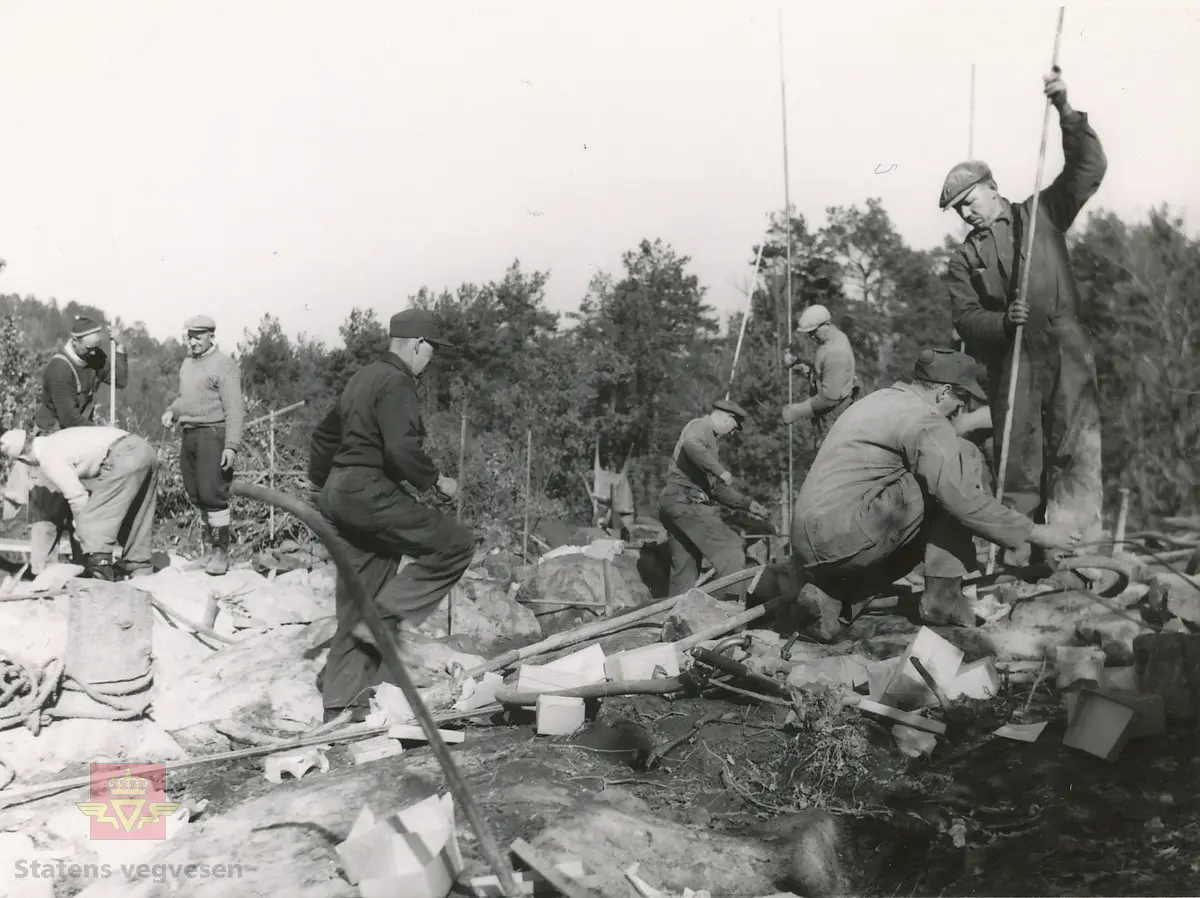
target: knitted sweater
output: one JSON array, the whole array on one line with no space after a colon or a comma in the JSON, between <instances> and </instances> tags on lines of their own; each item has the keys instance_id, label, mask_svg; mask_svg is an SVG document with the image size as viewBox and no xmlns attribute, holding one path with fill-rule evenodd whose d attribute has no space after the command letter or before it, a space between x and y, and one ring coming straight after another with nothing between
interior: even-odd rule
<instances>
[{"instance_id":1,"label":"knitted sweater","mask_svg":"<svg viewBox=\"0 0 1200 898\"><path fill-rule=\"evenodd\" d=\"M176 415L180 425L225 425L225 448L236 449L240 447L244 418L244 409L238 366L229 356L217 350L215 346L199 358L188 357L182 364L180 371L180 394L167 409Z\"/></svg>"}]
</instances>

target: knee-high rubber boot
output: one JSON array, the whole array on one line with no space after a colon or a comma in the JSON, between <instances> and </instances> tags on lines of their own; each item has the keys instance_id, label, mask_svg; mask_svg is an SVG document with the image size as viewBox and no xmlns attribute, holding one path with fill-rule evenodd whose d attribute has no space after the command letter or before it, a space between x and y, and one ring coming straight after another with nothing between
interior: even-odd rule
<instances>
[{"instance_id":1,"label":"knee-high rubber boot","mask_svg":"<svg viewBox=\"0 0 1200 898\"><path fill-rule=\"evenodd\" d=\"M211 576L219 576L227 573L229 565L230 525L220 525L212 528L213 536L213 551L204 571Z\"/></svg>"}]
</instances>

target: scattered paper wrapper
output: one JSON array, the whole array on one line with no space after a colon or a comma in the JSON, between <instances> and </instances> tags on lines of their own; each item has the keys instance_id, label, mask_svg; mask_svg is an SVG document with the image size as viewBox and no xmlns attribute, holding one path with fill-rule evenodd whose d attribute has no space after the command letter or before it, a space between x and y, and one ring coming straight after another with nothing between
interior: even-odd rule
<instances>
[{"instance_id":1,"label":"scattered paper wrapper","mask_svg":"<svg viewBox=\"0 0 1200 898\"><path fill-rule=\"evenodd\" d=\"M1044 721L1039 723L1025 724L1008 724L995 731L994 735L1029 743L1036 742L1048 722Z\"/></svg>"}]
</instances>

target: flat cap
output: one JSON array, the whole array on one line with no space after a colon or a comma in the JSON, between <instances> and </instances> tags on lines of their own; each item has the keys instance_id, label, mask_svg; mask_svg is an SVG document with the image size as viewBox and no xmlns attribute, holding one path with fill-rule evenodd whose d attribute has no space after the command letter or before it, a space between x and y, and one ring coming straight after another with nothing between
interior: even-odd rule
<instances>
[{"instance_id":1,"label":"flat cap","mask_svg":"<svg viewBox=\"0 0 1200 898\"><path fill-rule=\"evenodd\" d=\"M214 319L206 315L194 315L185 322L185 329L189 331L206 330L215 332L216 326Z\"/></svg>"},{"instance_id":2,"label":"flat cap","mask_svg":"<svg viewBox=\"0 0 1200 898\"><path fill-rule=\"evenodd\" d=\"M919 353L914 369L914 376L919 380L940 384L949 384L961 387L981 401L987 402L987 394L978 381L979 365L972 357L955 350L926 348Z\"/></svg>"},{"instance_id":3,"label":"flat cap","mask_svg":"<svg viewBox=\"0 0 1200 898\"><path fill-rule=\"evenodd\" d=\"M393 338L402 338L423 339L436 345L453 348L453 344L444 337L432 313L422 309L407 309L393 315L390 320L389 334Z\"/></svg>"},{"instance_id":4,"label":"flat cap","mask_svg":"<svg viewBox=\"0 0 1200 898\"><path fill-rule=\"evenodd\" d=\"M748 414L741 406L729 399L718 399L713 403L712 408L716 410L724 411L732 415L739 420L739 422L747 418Z\"/></svg>"},{"instance_id":5,"label":"flat cap","mask_svg":"<svg viewBox=\"0 0 1200 898\"><path fill-rule=\"evenodd\" d=\"M960 202L971 188L980 183L993 177L991 169L985 162L978 160L969 160L955 165L946 176L940 196L939 205L943 210Z\"/></svg>"}]
</instances>

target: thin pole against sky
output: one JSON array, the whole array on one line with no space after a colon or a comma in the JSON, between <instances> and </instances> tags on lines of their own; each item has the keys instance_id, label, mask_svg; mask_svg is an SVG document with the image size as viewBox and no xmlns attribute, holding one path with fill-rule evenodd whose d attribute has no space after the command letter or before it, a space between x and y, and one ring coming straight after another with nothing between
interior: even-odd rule
<instances>
[{"instance_id":1,"label":"thin pole against sky","mask_svg":"<svg viewBox=\"0 0 1200 898\"><path fill-rule=\"evenodd\" d=\"M968 148L968 159L974 159L974 154L973 150L974 142L975 104L975 74L976 68L974 63L972 63L971 70L969 108L969 125Z\"/></svg>"},{"instance_id":2,"label":"thin pole against sky","mask_svg":"<svg viewBox=\"0 0 1200 898\"><path fill-rule=\"evenodd\" d=\"M785 203L786 253L786 289L787 333L790 341L793 330L792 237L789 169L788 158L788 140L785 68L784 64L783 11L781 6L779 12L779 45L781 92L783 161ZM790 545L790 520L794 490L793 476L794 462L794 425L790 422L787 427L788 437L788 457L786 515L782 523ZM793 369L788 367L788 405L794 402Z\"/></svg>"},{"instance_id":3,"label":"thin pole against sky","mask_svg":"<svg viewBox=\"0 0 1200 898\"><path fill-rule=\"evenodd\" d=\"M975 111L975 74L976 68L973 62L971 66L969 108L968 160L973 158ZM966 353L966 345L965 340L960 340L959 348L960 352Z\"/></svg>"}]
</instances>

